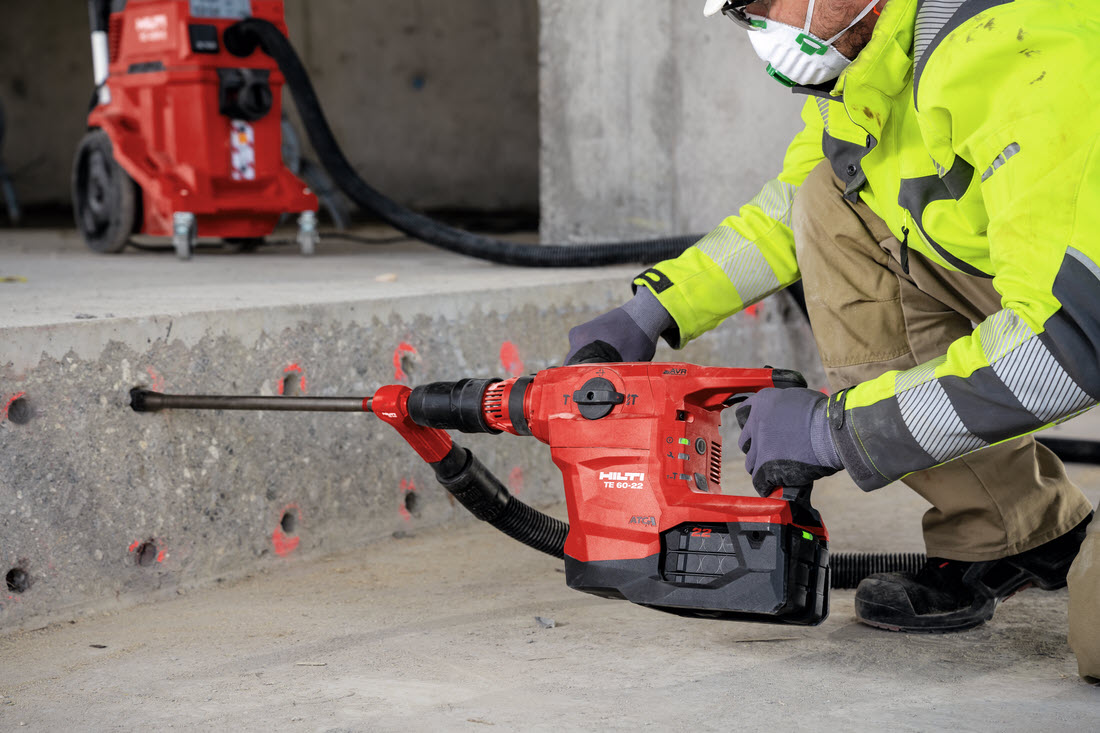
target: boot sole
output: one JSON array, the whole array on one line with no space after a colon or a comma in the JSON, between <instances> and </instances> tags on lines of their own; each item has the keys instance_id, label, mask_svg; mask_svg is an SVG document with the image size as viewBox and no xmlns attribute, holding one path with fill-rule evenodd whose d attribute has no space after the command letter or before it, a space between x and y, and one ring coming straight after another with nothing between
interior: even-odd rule
<instances>
[{"instance_id":1,"label":"boot sole","mask_svg":"<svg viewBox=\"0 0 1100 733\"><path fill-rule=\"evenodd\" d=\"M893 626L885 623L869 621L858 617L857 618L862 624L884 631L900 633L927 634L945 634L954 633L971 630L985 623L986 619L981 619L969 624L949 627L944 626L934 627Z\"/></svg>"},{"instance_id":2,"label":"boot sole","mask_svg":"<svg viewBox=\"0 0 1100 733\"><path fill-rule=\"evenodd\" d=\"M952 613L913 617L904 620L909 623L901 623L901 619L892 620L876 620L864 618L857 604L855 617L862 623L875 628L892 632L942 634L969 630L977 627L992 619L997 607L1018 593L1032 587L1042 587L1029 580L1012 590L1002 598L990 598L983 603L965 610ZM1041 588L1045 590L1057 590L1058 588Z\"/></svg>"},{"instance_id":3,"label":"boot sole","mask_svg":"<svg viewBox=\"0 0 1100 733\"><path fill-rule=\"evenodd\" d=\"M997 604L993 602L951 613L891 619L887 618L874 619L865 617L857 605L856 616L861 623L880 629L894 632L915 633L950 633L969 630L981 625L992 618Z\"/></svg>"}]
</instances>

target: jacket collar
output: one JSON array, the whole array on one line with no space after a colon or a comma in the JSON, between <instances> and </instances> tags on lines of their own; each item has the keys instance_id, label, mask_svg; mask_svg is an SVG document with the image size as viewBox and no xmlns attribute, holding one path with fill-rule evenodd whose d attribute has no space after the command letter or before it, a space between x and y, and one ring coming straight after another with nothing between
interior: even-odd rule
<instances>
[{"instance_id":1,"label":"jacket collar","mask_svg":"<svg viewBox=\"0 0 1100 733\"><path fill-rule=\"evenodd\" d=\"M843 102L851 118L878 140L889 114L893 99L905 90L912 77L913 69L912 49L918 0L889 0L883 10L868 44L844 71L828 93L830 98ZM796 93L824 96L826 89L822 84L814 87L795 87Z\"/></svg>"}]
</instances>

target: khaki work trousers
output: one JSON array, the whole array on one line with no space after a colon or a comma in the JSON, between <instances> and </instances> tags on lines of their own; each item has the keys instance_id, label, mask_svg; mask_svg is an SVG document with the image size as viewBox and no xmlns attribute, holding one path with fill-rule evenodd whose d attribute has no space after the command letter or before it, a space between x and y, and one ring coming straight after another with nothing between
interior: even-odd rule
<instances>
[{"instance_id":1,"label":"khaki work trousers","mask_svg":"<svg viewBox=\"0 0 1100 733\"><path fill-rule=\"evenodd\" d=\"M795 201L792 222L811 324L832 390L843 389L890 371L908 369L945 354L951 342L968 334L989 315L1001 309L1000 297L989 280L950 271L911 251L908 274L900 265L901 245L884 222L861 201L853 204L843 199L843 187L826 160L813 171L801 187ZM950 463L910 475L902 481L932 504L922 521L928 555L963 561L985 561L1020 553L1063 535L1083 520L1092 509L1088 501L1067 476L1060 460L1031 437L1024 437L958 458ZM1100 629L1092 616L1100 605L1100 528L1085 543L1093 564L1080 557L1071 586L1071 640L1082 664L1082 673L1100 677Z\"/></svg>"}]
</instances>

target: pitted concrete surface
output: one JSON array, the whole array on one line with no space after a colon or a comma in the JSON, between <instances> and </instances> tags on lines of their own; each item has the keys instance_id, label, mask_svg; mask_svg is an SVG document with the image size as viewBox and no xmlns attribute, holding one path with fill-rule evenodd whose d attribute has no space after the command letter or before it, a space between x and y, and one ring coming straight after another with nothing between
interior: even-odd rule
<instances>
[{"instance_id":1,"label":"pitted concrete surface","mask_svg":"<svg viewBox=\"0 0 1100 733\"><path fill-rule=\"evenodd\" d=\"M1100 691L1080 681L1066 642L1066 592L1025 591L1001 606L991 624L963 634L919 636L886 633L862 626L852 616L852 591L833 593L831 618L817 628L687 620L568 590L559 562L514 544L485 525L427 531L321 560L289 563L242 581L93 619L0 637L0 730L231 730L254 731L564 730L997 731L1088 731L1100 727ZM545 629L535 617L555 622Z\"/></svg>"}]
</instances>

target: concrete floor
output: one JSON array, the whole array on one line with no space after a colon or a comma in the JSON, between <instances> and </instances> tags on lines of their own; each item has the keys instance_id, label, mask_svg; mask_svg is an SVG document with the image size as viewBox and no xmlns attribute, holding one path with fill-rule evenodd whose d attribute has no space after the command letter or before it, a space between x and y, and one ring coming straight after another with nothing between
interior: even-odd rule
<instances>
[{"instance_id":1,"label":"concrete floor","mask_svg":"<svg viewBox=\"0 0 1100 733\"><path fill-rule=\"evenodd\" d=\"M294 564L232 584L98 618L0 637L0 730L63 730L191 729L269 731L548 730L699 730L768 729L804 731L1086 731L1100 727L1100 691L1079 681L1065 639L1065 592L1025 591L1002 606L992 624L964 634L921 636L884 633L858 624L852 614L852 591L835 592L831 618L816 628L688 620L569 591L557 561L517 546L485 525L427 531L321 561ZM543 628L535 617L554 620L555 628Z\"/></svg>"}]
</instances>

